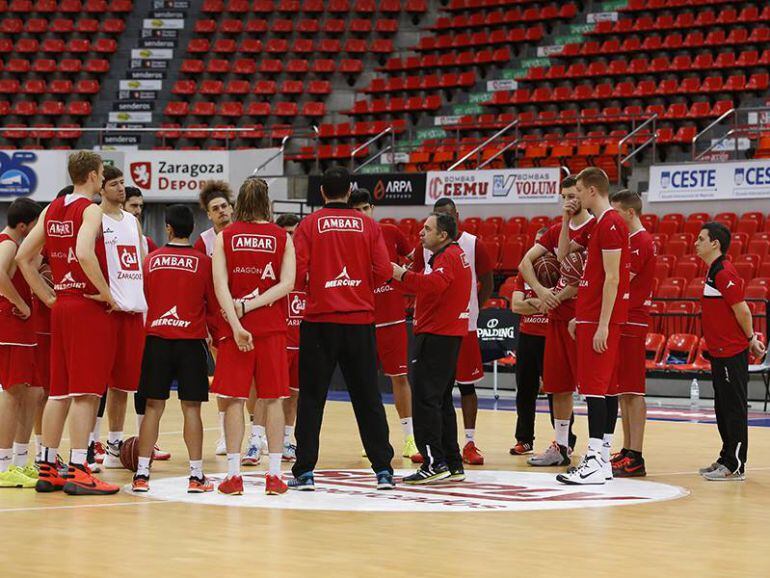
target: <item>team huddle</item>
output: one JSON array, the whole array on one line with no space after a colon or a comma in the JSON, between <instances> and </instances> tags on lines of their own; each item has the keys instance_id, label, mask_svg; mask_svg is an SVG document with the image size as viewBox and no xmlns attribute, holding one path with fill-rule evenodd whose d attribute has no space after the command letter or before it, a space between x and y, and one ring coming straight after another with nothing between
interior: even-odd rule
<instances>
[{"instance_id":1,"label":"team huddle","mask_svg":"<svg viewBox=\"0 0 770 578\"><path fill-rule=\"evenodd\" d=\"M364 448L381 491L395 488L388 426L377 380L377 364L390 379L404 437L402 455L421 467L403 483L415 485L464 480L463 463L481 465L485 460L475 444L476 384L484 375L476 328L479 308L492 293L492 265L479 239L458 229L459 215L451 199L437 202L420 235L421 247L412 248L397 227L375 223L370 193L351 190L350 176L343 168L328 169L322 179L323 208L300 221L294 214L273 218L267 182L252 176L241 184L234 204L228 183L210 181L201 192L201 204L212 223L193 247L194 214L186 205L169 205L165 214L167 243L159 248L141 232L141 194L126 189L121 172L90 151L70 156L68 169L72 183L45 209L27 198L13 201L0 245L0 487L35 487L38 492L64 491L68 495L107 495L120 489L94 476L103 467L122 467L123 429L129 393L133 394L139 429L132 490L149 491L152 461L171 457L157 446L160 422L172 389L178 389L190 466L188 493L206 493L215 489L203 469L203 427L200 405L216 395L221 427L215 453L227 456L227 474L217 490L234 496L244 492L241 467L257 465L266 452L269 462L264 485L266 494L313 490L324 406L335 368L339 365L348 389ZM625 190L610 197L607 176L593 167L562 183L563 223L541 233L523 261L512 307L522 316L517 369L519 421L512 455L529 454L533 450L535 402L542 382L550 401L556 441L543 453L528 459L532 466L567 466L574 446L572 395L577 389L588 399L589 448L579 466L556 477L566 484L600 484L616 476L643 475L645 336L649 319L654 253L651 236L640 226L641 199ZM414 384L408 380L406 294L416 295L414 351L410 357ZM458 445L452 388L460 387L465 436L462 451ZM619 398L624 411L623 451L610 456ZM551 254L561 263L561 274L547 282L540 261ZM57 453L68 421L71 449L67 465ZM106 409L110 430L105 451L99 441L100 421ZM27 447L34 427L37 447L34 466L29 464ZM288 483L282 478L281 462L294 462ZM252 419L245 453L244 406Z\"/></svg>"}]
</instances>

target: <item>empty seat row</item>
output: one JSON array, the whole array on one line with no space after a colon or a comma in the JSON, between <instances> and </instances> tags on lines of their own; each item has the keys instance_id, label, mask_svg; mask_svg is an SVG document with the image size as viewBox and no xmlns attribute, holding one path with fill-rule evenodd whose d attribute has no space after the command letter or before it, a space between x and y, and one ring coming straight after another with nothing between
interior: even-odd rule
<instances>
[{"instance_id":1,"label":"empty seat row","mask_svg":"<svg viewBox=\"0 0 770 578\"><path fill-rule=\"evenodd\" d=\"M245 14L251 12L263 14L283 13L294 14L298 13L319 14L326 12L342 14L348 14L352 11L364 14L372 14L377 10L381 13L396 14L402 11L419 14L427 11L427 0L405 0L402 5L401 0L380 0L376 3L372 0L356 0L352 3L348 0L276 0L255 0L251 2L247 0L204 0L202 8L203 13L216 14L226 13L239 14Z\"/></svg>"},{"instance_id":2,"label":"empty seat row","mask_svg":"<svg viewBox=\"0 0 770 578\"><path fill-rule=\"evenodd\" d=\"M0 53L34 54L41 53L48 53L53 54L64 53L83 54L91 52L113 54L117 48L117 41L112 38L98 38L92 41L82 38L73 38L66 42L62 39L52 38L47 38L41 41L34 38L20 38L15 43L9 38L0 38Z\"/></svg>"},{"instance_id":3,"label":"empty seat row","mask_svg":"<svg viewBox=\"0 0 770 578\"><path fill-rule=\"evenodd\" d=\"M318 59L310 61L305 59L291 59L286 61L275 59L264 59L258 62L252 58L241 58L233 61L224 59L210 59L207 63L200 59L185 59L181 66L181 72L190 75L197 75L206 72L213 74L226 74L230 72L240 75L253 75L258 72L268 75L276 75L285 71L291 74L303 74L311 72L319 76L326 76L338 72L345 74L357 74L363 71L363 61L356 59Z\"/></svg>"},{"instance_id":4,"label":"empty seat row","mask_svg":"<svg viewBox=\"0 0 770 578\"><path fill-rule=\"evenodd\" d=\"M0 0L0 12L9 12L27 16L32 13L37 14L79 14L84 12L94 14L127 14L133 10L133 1L127 0L83 0Z\"/></svg>"},{"instance_id":5,"label":"empty seat row","mask_svg":"<svg viewBox=\"0 0 770 578\"><path fill-rule=\"evenodd\" d=\"M406 77L380 78L374 78L369 86L365 88L363 92L371 93L394 92L408 92L428 90L435 90L445 88L462 88L471 89L476 83L476 74L472 70L464 73L436 74L432 74L423 76L419 75Z\"/></svg>"},{"instance_id":6,"label":"empty seat row","mask_svg":"<svg viewBox=\"0 0 770 578\"><path fill-rule=\"evenodd\" d=\"M321 117L325 115L325 104L321 102L305 102L301 107L295 102L252 102L245 105L241 101L221 102L217 103L206 101L199 101L191 104L184 101L171 101L166 105L165 114L172 117L181 117L189 115L196 116L218 116L238 118L243 116L260 117L265 117L273 115L281 117L293 117L299 114L309 117Z\"/></svg>"},{"instance_id":7,"label":"empty seat row","mask_svg":"<svg viewBox=\"0 0 770 578\"><path fill-rule=\"evenodd\" d=\"M232 80L226 83L218 80L206 80L199 84L192 80L179 80L173 85L172 94L192 96L196 94L209 95L232 94L244 95L251 93L264 95L285 94L299 95L307 92L316 95L328 95L331 91L331 85L329 81L319 80L309 81L306 87L302 80L285 80L279 87L274 80L258 80L252 83L245 80Z\"/></svg>"},{"instance_id":8,"label":"empty seat row","mask_svg":"<svg viewBox=\"0 0 770 578\"><path fill-rule=\"evenodd\" d=\"M761 10L755 5L749 5L740 10L729 7L717 12L710 9L701 11L696 14L689 11L680 13L676 16L669 14L662 14L656 17L650 16L621 19L616 22L608 21L598 22L591 34L609 34L618 35L641 32L660 31L675 29L709 28L716 26L729 26L737 24L750 24L770 21L770 5Z\"/></svg>"},{"instance_id":9,"label":"empty seat row","mask_svg":"<svg viewBox=\"0 0 770 578\"><path fill-rule=\"evenodd\" d=\"M26 33L32 35L41 35L47 33L63 34L80 33L95 33L102 32L108 34L121 34L125 29L125 23L122 19L110 18L101 21L91 18L84 18L75 21L69 18L56 18L50 21L45 18L7 18L0 20L0 33L11 35Z\"/></svg>"},{"instance_id":10,"label":"empty seat row","mask_svg":"<svg viewBox=\"0 0 770 578\"><path fill-rule=\"evenodd\" d=\"M491 27L499 27L513 25L523 22L533 22L560 19L573 19L577 13L577 6L572 3L560 3L560 5L552 4L543 7L515 8L505 11L479 11L471 14L446 17L439 17L434 25L428 28L437 31L453 29L466 30L470 28Z\"/></svg>"},{"instance_id":11,"label":"empty seat row","mask_svg":"<svg viewBox=\"0 0 770 578\"><path fill-rule=\"evenodd\" d=\"M256 34L272 33L278 35L288 35L295 31L301 35L311 36L322 32L328 35L341 35L348 31L355 34L367 34L373 31L384 34L393 34L398 31L398 20L385 18L377 19L374 23L369 19L352 19L348 21L341 19L329 19L322 21L315 19L301 19L296 23L291 19L276 18L270 21L263 19L250 19L245 22L241 19L225 19L218 22L213 19L200 19L195 23L194 32L198 34L213 34L218 32L225 34L239 34L243 33Z\"/></svg>"},{"instance_id":12,"label":"empty seat row","mask_svg":"<svg viewBox=\"0 0 770 578\"><path fill-rule=\"evenodd\" d=\"M338 39L325 38L318 41L313 49L313 41L307 41L311 44L302 43L296 39L291 47L288 40L279 38L271 38L264 42L256 38L245 38L239 42L230 38L219 38L212 43L208 38L192 38L188 46L188 52L194 54L203 54L211 52L219 54L258 54L263 52L276 54L312 52L335 54L342 52L353 54L363 54L369 52L380 54L390 54L393 50L393 41L389 39L378 38L368 42L364 39L350 38L343 43Z\"/></svg>"}]
</instances>

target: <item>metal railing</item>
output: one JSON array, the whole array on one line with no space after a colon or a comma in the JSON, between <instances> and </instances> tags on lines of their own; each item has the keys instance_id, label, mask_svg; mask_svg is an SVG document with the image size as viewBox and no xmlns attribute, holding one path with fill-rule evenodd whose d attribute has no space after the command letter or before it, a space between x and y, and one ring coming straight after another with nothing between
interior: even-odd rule
<instances>
[{"instance_id":1,"label":"metal railing","mask_svg":"<svg viewBox=\"0 0 770 578\"><path fill-rule=\"evenodd\" d=\"M514 143L518 143L518 130L519 120L516 119L498 131L479 145L470 151L447 169L448 171L452 171L459 166L463 164L466 160L479 153L490 144L497 140L510 130L516 128ZM477 163L477 169L480 168ZM511 144L506 148L510 148ZM500 154L496 154L494 158Z\"/></svg>"},{"instance_id":2,"label":"metal railing","mask_svg":"<svg viewBox=\"0 0 770 578\"><path fill-rule=\"evenodd\" d=\"M389 151L395 152L395 131L393 126L389 126L382 131L351 151L349 163L350 170L354 173L356 173L361 169L379 158L385 153ZM354 168L356 155L360 152L366 149L372 144L388 135L390 135L390 144L368 158L360 165Z\"/></svg>"},{"instance_id":3,"label":"metal railing","mask_svg":"<svg viewBox=\"0 0 770 578\"><path fill-rule=\"evenodd\" d=\"M617 170L618 170L618 184L622 184L622 167L624 163L632 159L649 145L652 145L652 161L654 162L656 155L657 130L656 125L659 114L656 113L635 128L625 136L619 140L618 145ZM651 136L639 145L634 147L626 156L623 156L623 145L630 141L633 137L641 132L643 128L651 124Z\"/></svg>"},{"instance_id":4,"label":"metal railing","mask_svg":"<svg viewBox=\"0 0 770 578\"><path fill-rule=\"evenodd\" d=\"M700 160L730 138L734 139L734 146L732 150L734 160L738 160L739 152L739 137L745 135L763 131L763 125L766 131L770 131L770 106L758 107L732 108L721 115L693 137L691 145L691 157L693 161ZM715 140L701 153L697 153L698 142L729 119L732 119L732 127L724 134ZM758 117L756 125L740 125L738 116L742 113L757 113ZM759 113L767 113L767 120L763 122L759 117Z\"/></svg>"}]
</instances>

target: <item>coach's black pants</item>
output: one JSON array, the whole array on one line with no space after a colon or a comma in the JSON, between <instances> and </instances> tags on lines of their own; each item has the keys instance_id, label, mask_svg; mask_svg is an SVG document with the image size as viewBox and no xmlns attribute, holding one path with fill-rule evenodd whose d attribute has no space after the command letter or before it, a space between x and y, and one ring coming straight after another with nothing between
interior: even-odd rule
<instances>
[{"instance_id":1,"label":"coach's black pants","mask_svg":"<svg viewBox=\"0 0 770 578\"><path fill-rule=\"evenodd\" d=\"M748 349L735 356L727 358L711 358L712 373L715 401L715 411L718 429L722 440L722 447L718 462L724 465L733 472L744 472L747 456L748 432L747 390L749 378L748 369Z\"/></svg>"},{"instance_id":2,"label":"coach's black pants","mask_svg":"<svg viewBox=\"0 0 770 578\"><path fill-rule=\"evenodd\" d=\"M416 445L424 459L424 468L432 467L437 464L445 464L452 468L463 464L457 439L457 426L455 410L452 397L457 359L463 337L446 336L430 334L417 334L414 341L411 367L412 373L411 381L413 390L413 420Z\"/></svg>"},{"instance_id":3,"label":"coach's black pants","mask_svg":"<svg viewBox=\"0 0 770 578\"><path fill-rule=\"evenodd\" d=\"M545 336L531 335L522 333L519 337L516 359L516 381L517 389L516 398L517 420L515 437L518 442L532 443L534 439L535 418L537 397L540 389L540 380L543 373L543 365L545 341Z\"/></svg>"},{"instance_id":4,"label":"coach's black pants","mask_svg":"<svg viewBox=\"0 0 770 578\"><path fill-rule=\"evenodd\" d=\"M296 460L291 472L296 476L313 471L317 463L319 451L319 440L324 408L333 372L339 363L349 393L364 448L375 472L386 470L392 472L391 462L394 456L394 452L389 442L389 430L377 379L375 330L374 325L359 325L309 322L304 320L300 327L299 375L300 385L295 436L297 441Z\"/></svg>"}]
</instances>

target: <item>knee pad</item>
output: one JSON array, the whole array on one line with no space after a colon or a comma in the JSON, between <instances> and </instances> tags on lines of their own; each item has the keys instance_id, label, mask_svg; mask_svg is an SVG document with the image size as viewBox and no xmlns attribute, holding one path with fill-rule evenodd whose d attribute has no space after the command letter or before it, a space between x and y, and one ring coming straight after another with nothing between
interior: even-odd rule
<instances>
[{"instance_id":1,"label":"knee pad","mask_svg":"<svg viewBox=\"0 0 770 578\"><path fill-rule=\"evenodd\" d=\"M461 394L461 396L474 395L476 392L475 388L475 384L458 384L458 388Z\"/></svg>"}]
</instances>

